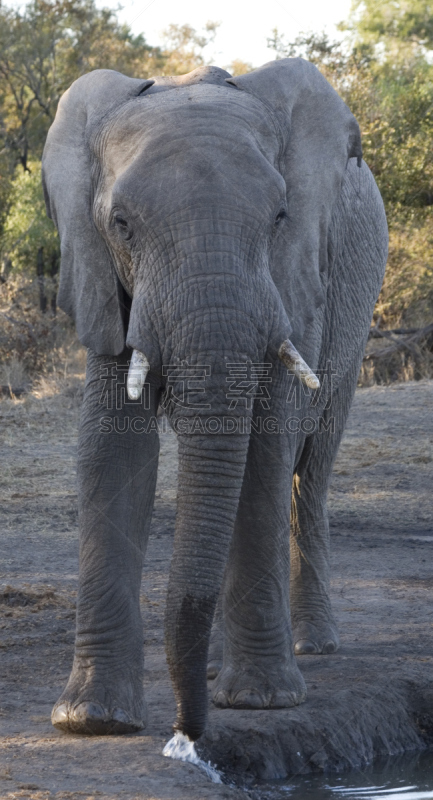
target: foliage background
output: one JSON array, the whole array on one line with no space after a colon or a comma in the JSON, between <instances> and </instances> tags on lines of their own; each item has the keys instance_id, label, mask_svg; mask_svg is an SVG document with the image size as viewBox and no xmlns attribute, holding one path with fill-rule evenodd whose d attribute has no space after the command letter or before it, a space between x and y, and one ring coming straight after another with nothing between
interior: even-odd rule
<instances>
[{"instance_id":1,"label":"foliage background","mask_svg":"<svg viewBox=\"0 0 433 800\"><path fill-rule=\"evenodd\" d=\"M385 203L390 231L390 248L386 279L372 320L378 329L427 326L433 319L433 20L430 0L353 0L350 18L341 25L341 42L330 41L325 35L305 34L290 42L276 29L267 40L277 58L300 55L314 62L347 103L361 124L364 157L373 172ZM202 49L214 39L218 25L210 21L202 32L188 25L169 25L162 48L149 45L143 36L133 36L112 10L96 8L94 0L33 0L20 12L0 4L0 291L0 315L12 310L16 325L29 325L29 301L20 304L10 287L32 281L35 309L41 297L41 268L55 284L59 253L56 233L45 212L40 181L40 160L47 131L53 119L61 93L81 74L100 67L115 69L129 75L181 74L205 63ZM254 68L237 60L227 67L235 75ZM0 334L0 358L16 358L18 352L8 351ZM45 315L55 312L55 304L48 302ZM42 280L46 292L47 277Z\"/></svg>"},{"instance_id":2,"label":"foliage background","mask_svg":"<svg viewBox=\"0 0 433 800\"><path fill-rule=\"evenodd\" d=\"M344 47L338 42L330 42L326 36L309 35L299 37L294 43L289 43L275 30L270 40L278 57L300 55L314 62L334 86L354 113L361 127L364 158L374 174L385 204L390 232L389 258L385 280L374 317L383 327L414 326L426 325L433 320L433 39L433 23L430 17L430 4L424 0L387 0L379 4L374 0L354 0L351 18L341 28L350 35Z\"/></svg>"}]
</instances>

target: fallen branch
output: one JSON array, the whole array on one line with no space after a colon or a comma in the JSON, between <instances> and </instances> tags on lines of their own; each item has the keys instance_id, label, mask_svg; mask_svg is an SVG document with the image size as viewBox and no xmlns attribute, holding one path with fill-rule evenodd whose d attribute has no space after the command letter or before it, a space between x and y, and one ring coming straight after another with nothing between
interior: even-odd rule
<instances>
[{"instance_id":1,"label":"fallen branch","mask_svg":"<svg viewBox=\"0 0 433 800\"><path fill-rule=\"evenodd\" d=\"M21 396L29 391L29 389L24 387L17 388L13 388L9 385L0 385L0 394L9 396L12 399L17 398Z\"/></svg>"},{"instance_id":2,"label":"fallen branch","mask_svg":"<svg viewBox=\"0 0 433 800\"><path fill-rule=\"evenodd\" d=\"M369 338L380 338L385 337L389 334L402 335L414 334L425 329L413 328L404 328L390 329L386 331L379 330L377 327L372 327L369 333Z\"/></svg>"},{"instance_id":3,"label":"fallen branch","mask_svg":"<svg viewBox=\"0 0 433 800\"><path fill-rule=\"evenodd\" d=\"M394 331L382 331L374 330L373 338L385 338L392 341L392 345L370 353L364 356L364 361L370 361L375 359L386 358L403 349L408 349L416 358L420 356L420 351L417 345L421 340L426 338L433 333L433 323L421 329L414 329L414 332L409 335L403 340L394 338ZM396 330L402 331L405 329L397 329Z\"/></svg>"},{"instance_id":4,"label":"fallen branch","mask_svg":"<svg viewBox=\"0 0 433 800\"><path fill-rule=\"evenodd\" d=\"M21 325L27 328L32 339L37 343L37 339L34 333L33 327L27 322L23 320L17 320L11 317L3 312L0 312L0 315L4 317L8 321L16 325Z\"/></svg>"}]
</instances>

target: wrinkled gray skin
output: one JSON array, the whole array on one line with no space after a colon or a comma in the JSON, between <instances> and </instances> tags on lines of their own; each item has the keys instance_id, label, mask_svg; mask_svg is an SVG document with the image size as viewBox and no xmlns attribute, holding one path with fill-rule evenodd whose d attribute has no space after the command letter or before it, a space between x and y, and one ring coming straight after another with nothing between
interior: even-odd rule
<instances>
[{"instance_id":1,"label":"wrinkled gray skin","mask_svg":"<svg viewBox=\"0 0 433 800\"><path fill-rule=\"evenodd\" d=\"M71 677L53 712L53 725L68 731L97 734L131 732L145 726L146 713L142 690L143 634L139 606L140 577L154 499L158 454L158 433L103 432L100 419L117 417L120 430L128 419L155 416L166 382L162 366L183 362L210 367L205 394L190 392L188 408L168 403L169 421L178 426L179 482L174 554L171 566L166 611L166 651L178 709L176 727L196 740L204 730L207 712L206 667L214 678L214 701L218 706L255 709L291 707L306 699L306 687L293 654L330 653L338 648L338 635L329 600L329 537L326 507L328 480L351 402L386 258L387 232L382 202L370 171L361 158L359 127L348 109L315 67L301 59L284 59L234 79L218 68L201 68L185 76L143 82L103 69L81 77L63 96L44 151L43 173L48 209L61 235L62 263L59 304L74 316L81 341L89 348L79 447L80 580L75 657ZM244 401L229 410L227 363L270 363L269 408L257 397L251 410ZM317 404L277 357L280 344L289 336L311 368L320 374L332 363L333 380L324 381ZM144 353L151 364L146 386L151 408L143 412L143 402L124 402L125 372L133 347ZM206 433L206 418L251 417L278 420L268 432ZM285 420L322 417L322 429L309 434L285 430ZM193 433L183 422L193 417L202 421ZM221 600L208 654L211 626L219 595Z\"/></svg>"}]
</instances>

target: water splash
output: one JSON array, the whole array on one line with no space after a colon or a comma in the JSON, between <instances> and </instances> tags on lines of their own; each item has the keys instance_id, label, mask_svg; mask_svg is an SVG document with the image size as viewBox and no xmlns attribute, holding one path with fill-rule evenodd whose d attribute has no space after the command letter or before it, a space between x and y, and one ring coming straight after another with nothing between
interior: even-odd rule
<instances>
[{"instance_id":1,"label":"water splash","mask_svg":"<svg viewBox=\"0 0 433 800\"><path fill-rule=\"evenodd\" d=\"M222 784L221 776L217 770L211 764L200 759L195 749L194 742L187 736L180 732L176 732L175 734L164 747L163 752L164 756L190 763L195 765L204 771L211 781L218 784Z\"/></svg>"}]
</instances>

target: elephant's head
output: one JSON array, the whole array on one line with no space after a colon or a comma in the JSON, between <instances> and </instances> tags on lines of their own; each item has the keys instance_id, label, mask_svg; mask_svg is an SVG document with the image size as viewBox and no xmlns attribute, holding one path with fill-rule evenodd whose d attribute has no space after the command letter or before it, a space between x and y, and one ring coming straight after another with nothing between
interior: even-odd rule
<instances>
[{"instance_id":1,"label":"elephant's head","mask_svg":"<svg viewBox=\"0 0 433 800\"><path fill-rule=\"evenodd\" d=\"M43 172L48 210L60 231L62 254L59 305L74 317L81 342L98 353L117 355L127 346L134 350L129 385L130 396L139 395L147 372L164 385L163 367L185 363L207 366L206 396L198 395L195 409L181 409L182 416L221 417L227 412L227 364L283 360L314 386L314 377L289 340L290 336L302 351L302 335L324 300L323 274L327 263L327 231L349 157L361 155L358 125L348 109L315 67L300 59L283 59L236 79L216 68L202 68L178 79L134 80L108 70L97 70L77 80L62 99L44 151ZM194 739L202 732L206 715L205 665L208 634L237 510L248 445L247 434L220 435L201 426L193 435L189 429L179 434L179 482L175 553L171 570L167 617L167 648L179 709L178 726ZM302 353L317 367L318 351L313 348ZM175 405L170 412L174 422L179 412Z\"/></svg>"}]
</instances>

